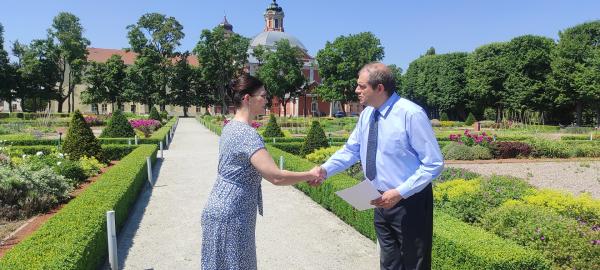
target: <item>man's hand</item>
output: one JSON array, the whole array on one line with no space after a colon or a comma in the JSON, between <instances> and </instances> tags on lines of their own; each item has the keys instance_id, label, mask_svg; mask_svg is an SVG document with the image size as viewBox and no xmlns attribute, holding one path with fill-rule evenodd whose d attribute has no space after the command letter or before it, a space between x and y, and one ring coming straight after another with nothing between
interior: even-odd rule
<instances>
[{"instance_id":1,"label":"man's hand","mask_svg":"<svg viewBox=\"0 0 600 270\"><path fill-rule=\"evenodd\" d=\"M327 175L327 173L323 168L319 166L315 166L310 172L315 176L314 179L308 181L308 184L313 187L318 186L323 182Z\"/></svg>"},{"instance_id":2,"label":"man's hand","mask_svg":"<svg viewBox=\"0 0 600 270\"><path fill-rule=\"evenodd\" d=\"M399 201L403 199L402 197L396 189L391 189L383 193L382 197L379 198L371 201L371 205L373 205L377 207L389 209L396 205Z\"/></svg>"}]
</instances>

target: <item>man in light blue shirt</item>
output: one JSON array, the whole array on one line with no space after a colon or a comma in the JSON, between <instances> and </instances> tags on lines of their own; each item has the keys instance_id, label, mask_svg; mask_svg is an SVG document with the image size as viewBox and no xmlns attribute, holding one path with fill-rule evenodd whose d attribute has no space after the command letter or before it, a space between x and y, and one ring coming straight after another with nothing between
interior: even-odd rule
<instances>
[{"instance_id":1,"label":"man in light blue shirt","mask_svg":"<svg viewBox=\"0 0 600 270\"><path fill-rule=\"evenodd\" d=\"M399 97L394 91L395 86L394 77L387 66L381 63L371 63L366 65L359 71L356 91L361 105L367 106L360 115L356 126L344 147L338 151L321 166L321 173L324 178L335 174L348 168L360 160L366 177L383 195L371 203L376 206L374 223L381 249L380 264L381 269L430 269L433 222L433 200L431 183L443 170L443 159L429 120L422 108L409 100Z\"/></svg>"}]
</instances>

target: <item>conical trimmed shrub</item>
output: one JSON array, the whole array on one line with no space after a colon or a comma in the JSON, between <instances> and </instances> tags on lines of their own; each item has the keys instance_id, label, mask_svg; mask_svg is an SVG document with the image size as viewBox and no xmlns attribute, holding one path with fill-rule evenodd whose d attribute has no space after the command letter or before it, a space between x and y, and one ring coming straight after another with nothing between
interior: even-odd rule
<instances>
[{"instance_id":1,"label":"conical trimmed shrub","mask_svg":"<svg viewBox=\"0 0 600 270\"><path fill-rule=\"evenodd\" d=\"M136 136L134 130L128 120L120 110L116 110L113 114L109 120L107 126L103 130L100 137L105 138L127 138Z\"/></svg>"},{"instance_id":2,"label":"conical trimmed shrub","mask_svg":"<svg viewBox=\"0 0 600 270\"><path fill-rule=\"evenodd\" d=\"M310 129L309 130L301 149L300 154L303 156L310 154L316 150L325 147L329 147L328 141L324 131L320 125L318 121L313 121Z\"/></svg>"},{"instance_id":3,"label":"conical trimmed shrub","mask_svg":"<svg viewBox=\"0 0 600 270\"><path fill-rule=\"evenodd\" d=\"M94 135L91 129L87 124L81 113L77 109L74 113L70 122L69 127L62 149L70 160L79 160L82 156L93 157L99 160L104 160L100 143Z\"/></svg>"},{"instance_id":4,"label":"conical trimmed shrub","mask_svg":"<svg viewBox=\"0 0 600 270\"><path fill-rule=\"evenodd\" d=\"M438 120L443 121L447 121L449 120L448 116L446 112L442 112L440 116L440 119Z\"/></svg>"},{"instance_id":5,"label":"conical trimmed shrub","mask_svg":"<svg viewBox=\"0 0 600 270\"><path fill-rule=\"evenodd\" d=\"M465 121L465 125L469 126L473 125L475 121L477 121L472 113L469 113L469 114L466 120Z\"/></svg>"},{"instance_id":6,"label":"conical trimmed shrub","mask_svg":"<svg viewBox=\"0 0 600 270\"><path fill-rule=\"evenodd\" d=\"M161 121L162 120L160 115L157 109L153 106L151 109L149 116L149 119L153 119L159 121Z\"/></svg>"},{"instance_id":7,"label":"conical trimmed shrub","mask_svg":"<svg viewBox=\"0 0 600 270\"><path fill-rule=\"evenodd\" d=\"M273 137L284 137L284 135L279 126L274 115L275 114L271 114L263 136L268 138Z\"/></svg>"}]
</instances>

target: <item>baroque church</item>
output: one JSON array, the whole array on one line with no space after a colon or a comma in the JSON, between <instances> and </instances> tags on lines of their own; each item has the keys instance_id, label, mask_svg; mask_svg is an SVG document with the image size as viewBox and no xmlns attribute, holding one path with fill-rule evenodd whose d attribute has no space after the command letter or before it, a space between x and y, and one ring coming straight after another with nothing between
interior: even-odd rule
<instances>
[{"instance_id":1,"label":"baroque church","mask_svg":"<svg viewBox=\"0 0 600 270\"><path fill-rule=\"evenodd\" d=\"M284 26L284 20L285 14L282 7L277 4L276 0L272 0L271 4L267 7L263 15L265 24L263 30L252 38L248 50L248 63L246 70L251 74L255 74L259 66L258 60L253 56L253 49L257 46L261 45L273 51L275 42L286 38L293 47L297 47L303 52L302 59L303 64L302 71L308 83L286 104L286 116L330 116L341 109L339 103L322 102L312 91L321 81L318 70L318 64L313 56L309 55L306 48L299 39L286 32ZM120 55L126 65L132 65L137 57L137 53L116 49L109 49L88 47L88 62L105 62L114 54ZM107 114L113 111L112 104L82 104L80 97L82 92L88 87L84 84L75 86L74 99L75 108L85 114ZM148 114L150 110L146 105L132 102L128 102L121 105L121 111L143 114ZM15 113L21 111L20 101L15 101L11 104L3 100L0 104L0 112L9 112L9 105ZM283 115L284 111L282 104L277 98L273 98L270 111L265 111L265 114L273 113L277 115ZM171 115L183 115L183 107L167 105L165 109ZM346 113L359 113L363 109L358 103L346 104ZM188 115L193 116L205 113L205 108L192 106L188 111ZM233 33L233 26L225 19L218 25ZM196 56L191 55L188 59L189 64L196 66L200 64ZM56 101L50 101L50 112L57 112L58 105ZM219 105L208 108L211 114L222 112Z\"/></svg>"}]
</instances>

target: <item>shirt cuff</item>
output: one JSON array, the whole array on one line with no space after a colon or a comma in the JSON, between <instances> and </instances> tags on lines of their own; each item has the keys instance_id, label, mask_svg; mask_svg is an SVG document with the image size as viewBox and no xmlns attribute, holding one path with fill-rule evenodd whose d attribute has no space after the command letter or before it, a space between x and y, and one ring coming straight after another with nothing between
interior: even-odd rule
<instances>
[{"instance_id":1,"label":"shirt cuff","mask_svg":"<svg viewBox=\"0 0 600 270\"><path fill-rule=\"evenodd\" d=\"M414 190L410 188L406 181L404 183L394 189L396 189L402 197L404 199L405 199L413 195L414 194Z\"/></svg>"}]
</instances>

